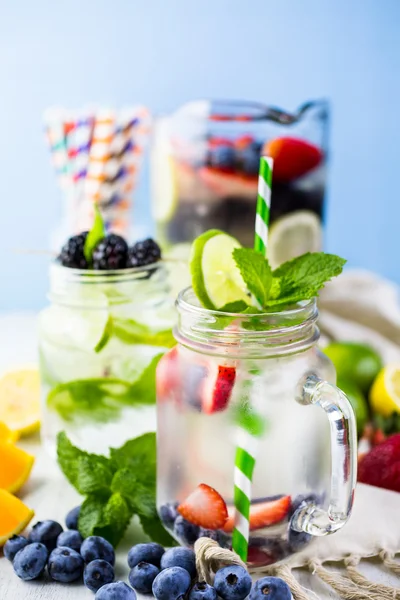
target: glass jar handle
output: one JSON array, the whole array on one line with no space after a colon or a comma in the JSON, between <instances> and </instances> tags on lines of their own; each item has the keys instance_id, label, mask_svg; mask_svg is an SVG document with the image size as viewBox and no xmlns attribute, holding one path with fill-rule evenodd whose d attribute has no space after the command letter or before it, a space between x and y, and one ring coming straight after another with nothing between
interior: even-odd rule
<instances>
[{"instance_id":1,"label":"glass jar handle","mask_svg":"<svg viewBox=\"0 0 400 600\"><path fill-rule=\"evenodd\" d=\"M326 511L315 505L308 504L305 508L299 508L292 523L295 529L306 532L315 536L325 536L338 530L345 524L351 513L357 476L357 444L356 425L354 413L347 396L337 387L311 374L302 383L300 393L297 398L298 402L304 405L318 405L326 412L330 426L331 456L331 483L329 507Z\"/></svg>"}]
</instances>

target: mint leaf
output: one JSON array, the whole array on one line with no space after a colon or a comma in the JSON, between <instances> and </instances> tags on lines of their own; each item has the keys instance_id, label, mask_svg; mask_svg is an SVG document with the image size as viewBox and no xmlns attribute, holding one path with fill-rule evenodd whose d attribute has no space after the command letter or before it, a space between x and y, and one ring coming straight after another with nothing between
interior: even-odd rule
<instances>
[{"instance_id":1,"label":"mint leaf","mask_svg":"<svg viewBox=\"0 0 400 600\"><path fill-rule=\"evenodd\" d=\"M84 486L90 484L84 483L86 473L89 466L94 470L98 469L102 470L103 474L106 472L110 464L110 460L103 456L85 452L74 446L69 440L65 432L60 432L57 437L57 456L60 467L66 477L74 487L78 488L81 483ZM83 480L80 479L80 469L83 464L85 465Z\"/></svg>"},{"instance_id":2,"label":"mint leaf","mask_svg":"<svg viewBox=\"0 0 400 600\"><path fill-rule=\"evenodd\" d=\"M222 307L218 309L220 312L235 313L241 313L245 311L249 306L245 301L241 300L237 301L236 301L228 303Z\"/></svg>"},{"instance_id":3,"label":"mint leaf","mask_svg":"<svg viewBox=\"0 0 400 600\"><path fill-rule=\"evenodd\" d=\"M262 308L266 305L269 297L272 280L272 274L271 269L267 260L261 253L249 248L236 248L233 252L233 257L245 283L249 291L257 300Z\"/></svg>"},{"instance_id":4,"label":"mint leaf","mask_svg":"<svg viewBox=\"0 0 400 600\"><path fill-rule=\"evenodd\" d=\"M106 233L104 224L103 219L97 205L95 205L94 210L95 211L93 225L86 238L84 246L84 255L89 265L93 264L92 263L92 259L93 251L97 244L105 237Z\"/></svg>"},{"instance_id":5,"label":"mint leaf","mask_svg":"<svg viewBox=\"0 0 400 600\"><path fill-rule=\"evenodd\" d=\"M273 272L273 278L279 280L279 290L275 298L271 298L268 305L276 305L294 303L302 300L309 299L317 295L319 290L324 287L325 283L342 272L345 260L338 256L320 252L318 253L307 253L283 264Z\"/></svg>"},{"instance_id":6,"label":"mint leaf","mask_svg":"<svg viewBox=\"0 0 400 600\"><path fill-rule=\"evenodd\" d=\"M103 508L108 499L97 495L91 495L86 498L82 504L79 516L78 525L79 531L84 538L93 535L94 532L97 525L101 525L103 518Z\"/></svg>"},{"instance_id":7,"label":"mint leaf","mask_svg":"<svg viewBox=\"0 0 400 600\"><path fill-rule=\"evenodd\" d=\"M107 460L107 464L97 459L101 458L96 455L90 455L86 456L81 456L77 462L77 473L74 486L81 495L89 495L93 493L109 493L113 474Z\"/></svg>"},{"instance_id":8,"label":"mint leaf","mask_svg":"<svg viewBox=\"0 0 400 600\"><path fill-rule=\"evenodd\" d=\"M152 359L150 363L142 373L138 380L132 383L130 387L130 397L133 404L139 403L148 405L156 403L156 369L159 361L163 355L163 353L159 353Z\"/></svg>"},{"instance_id":9,"label":"mint leaf","mask_svg":"<svg viewBox=\"0 0 400 600\"><path fill-rule=\"evenodd\" d=\"M176 546L177 543L164 528L157 514L155 514L152 518L148 518L143 515L139 514L140 522L142 526L144 532L149 536L151 540L162 545L162 546L169 547Z\"/></svg>"},{"instance_id":10,"label":"mint leaf","mask_svg":"<svg viewBox=\"0 0 400 600\"><path fill-rule=\"evenodd\" d=\"M257 414L251 406L250 402L246 401L243 401L233 410L232 415L236 426L240 427L252 435L252 436L259 437L263 435L267 426L265 417L259 414Z\"/></svg>"},{"instance_id":11,"label":"mint leaf","mask_svg":"<svg viewBox=\"0 0 400 600\"><path fill-rule=\"evenodd\" d=\"M135 473L137 477L139 476L141 481L150 480L155 482L156 466L156 435L153 431L139 437L128 441L121 448L110 448L110 457L112 466L115 471L126 468Z\"/></svg>"},{"instance_id":12,"label":"mint leaf","mask_svg":"<svg viewBox=\"0 0 400 600\"><path fill-rule=\"evenodd\" d=\"M113 493L104 506L102 512L101 522L97 523L93 530L93 534L103 537L109 541L113 546L117 546L123 537L132 517L132 511L120 493Z\"/></svg>"},{"instance_id":13,"label":"mint leaf","mask_svg":"<svg viewBox=\"0 0 400 600\"><path fill-rule=\"evenodd\" d=\"M170 348L177 344L171 329L159 331L153 331L146 326L137 322L132 319L113 318L113 332L120 340L127 344L144 344L152 346L156 346Z\"/></svg>"}]
</instances>

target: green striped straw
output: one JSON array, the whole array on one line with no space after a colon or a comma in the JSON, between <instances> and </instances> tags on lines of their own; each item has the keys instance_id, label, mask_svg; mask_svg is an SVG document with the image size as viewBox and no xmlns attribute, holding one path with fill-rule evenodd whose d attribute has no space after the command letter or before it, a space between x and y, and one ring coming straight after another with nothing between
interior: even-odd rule
<instances>
[{"instance_id":1,"label":"green striped straw","mask_svg":"<svg viewBox=\"0 0 400 600\"><path fill-rule=\"evenodd\" d=\"M250 524L250 513L252 493L252 481L258 447L258 436L262 433L251 432L246 428L242 427L238 432L238 441L235 456L234 481L234 499L235 517L232 541L232 548L243 561L247 561ZM270 208L273 159L269 157L261 157L260 164L256 213L254 249L266 255L267 251L268 231Z\"/></svg>"}]
</instances>

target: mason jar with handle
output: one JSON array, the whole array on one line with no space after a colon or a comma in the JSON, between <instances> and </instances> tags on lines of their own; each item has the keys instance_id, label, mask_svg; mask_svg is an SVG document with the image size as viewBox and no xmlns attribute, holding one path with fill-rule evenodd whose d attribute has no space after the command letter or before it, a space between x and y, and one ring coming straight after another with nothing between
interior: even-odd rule
<instances>
[{"instance_id":1,"label":"mason jar with handle","mask_svg":"<svg viewBox=\"0 0 400 600\"><path fill-rule=\"evenodd\" d=\"M301 302L288 310L254 315L233 314L204 309L199 304L191 288L181 293L177 300L178 320L175 335L178 344L163 357L157 368L158 510L164 525L180 543L191 546L199 537L207 535L226 547L231 547L233 530L241 525L237 509L235 457L244 430L253 432L254 472L244 481L243 490L250 502L248 552L248 563L254 566L271 564L303 548L316 536L331 534L343 527L350 516L356 480L356 431L354 414L346 395L335 386L336 375L332 363L317 347L319 332L316 322L318 314L315 300Z\"/></svg>"}]
</instances>

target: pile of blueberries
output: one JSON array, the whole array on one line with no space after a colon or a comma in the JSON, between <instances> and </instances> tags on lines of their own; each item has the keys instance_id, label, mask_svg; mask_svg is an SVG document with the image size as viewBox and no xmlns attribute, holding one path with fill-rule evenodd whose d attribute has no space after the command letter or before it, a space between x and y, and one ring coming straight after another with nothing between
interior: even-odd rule
<instances>
[{"instance_id":1,"label":"pile of blueberries","mask_svg":"<svg viewBox=\"0 0 400 600\"><path fill-rule=\"evenodd\" d=\"M213 145L209 148L206 162L208 166L214 168L231 172L240 172L246 175L252 175L254 176L258 174L261 151L262 151L262 144L254 140L249 139L247 143L242 147L236 147L230 143Z\"/></svg>"},{"instance_id":2,"label":"pile of blueberries","mask_svg":"<svg viewBox=\"0 0 400 600\"><path fill-rule=\"evenodd\" d=\"M143 594L153 594L156 600L216 600L220 598L224 600L262 600L266 594L270 600L291 600L292 596L289 587L282 579L273 577L264 577L252 585L252 579L245 568L235 565L224 567L217 571L213 586L197 580L195 553L192 549L179 547L166 550L157 543L147 543L134 545L128 553L129 577L130 586L122 581L114 581L115 577L114 569L115 555L112 545L102 537L91 536L83 540L77 528L80 507L76 507L68 513L66 518L67 532L57 521L47 520L36 523L27 538L17 535L8 540L4 546L4 556L12 562L15 573L24 581L36 580L44 574L46 567L49 577L56 582L71 583L82 578L86 587L95 593L95 600L136 600L136 592Z\"/></svg>"},{"instance_id":3,"label":"pile of blueberries","mask_svg":"<svg viewBox=\"0 0 400 600\"><path fill-rule=\"evenodd\" d=\"M127 268L143 267L154 263L161 259L161 252L160 248L156 242L150 238L137 242L130 248L123 237L113 233L110 233L97 243L93 251L93 259L90 268L97 270L117 270ZM88 232L83 233L70 237L63 247L57 260L65 267L80 269L88 269L89 265L84 254L84 247Z\"/></svg>"}]
</instances>

